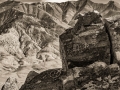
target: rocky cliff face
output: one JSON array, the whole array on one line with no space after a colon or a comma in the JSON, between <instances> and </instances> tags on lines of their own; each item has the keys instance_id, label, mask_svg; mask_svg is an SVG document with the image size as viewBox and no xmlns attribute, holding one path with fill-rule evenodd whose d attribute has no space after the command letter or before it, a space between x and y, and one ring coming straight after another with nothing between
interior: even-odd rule
<instances>
[{"instance_id":1,"label":"rocky cliff face","mask_svg":"<svg viewBox=\"0 0 120 90\"><path fill-rule=\"evenodd\" d=\"M55 22L54 22L52 18L50 18L50 15L46 14L42 19L36 18L30 15L28 15L15 9L11 9L1 13L1 18L0 16L1 21L1 25L0 29L1 35L0 34L1 39L1 41L0 39L2 45L10 54L15 55L20 59L26 57L30 56L34 56L39 58L39 55L36 54L39 53L41 49L41 47L44 51L45 47L47 47L49 46L48 43L55 41L58 36L62 31L59 29L64 30L65 28L59 25ZM48 21L52 22L50 24L52 25L48 25ZM59 54L59 52L56 53ZM6 14L5 16L3 15ZM58 33L56 32L59 31ZM12 17L14 18L11 18ZM49 26L46 26L47 25ZM52 30L49 30L50 29ZM58 30L55 30L56 29Z\"/></svg>"},{"instance_id":2,"label":"rocky cliff face","mask_svg":"<svg viewBox=\"0 0 120 90\"><path fill-rule=\"evenodd\" d=\"M34 6L27 4L26 6L22 5L24 4L18 3L19 4L17 7L13 5L13 6L10 4L11 7L7 8L5 11L1 11L0 16L0 47L3 49L0 49L1 55L0 59L1 58L0 62L1 66L0 72L3 76L1 78L5 76L6 76L5 73L9 73L21 72L21 67L23 72L24 70L23 66L24 67L31 67L31 71L33 69L38 71L40 72L43 67L45 71L46 70L49 68L55 68L61 67L61 61L59 51L58 37L65 29L66 28L70 26L66 24L65 24L62 22L61 22L51 15L45 11L37 7L36 6L37 13L35 14L39 16L34 16L33 14L34 12L30 10L34 8L36 8ZM19 79L22 78L16 73ZM3 6L5 6L5 3L3 3ZM27 74L30 71L26 71ZM12 3L14 2L10 2L8 3ZM7 77L3 78L5 79ZM43 13L43 17L42 15Z\"/></svg>"},{"instance_id":3,"label":"rocky cliff face","mask_svg":"<svg viewBox=\"0 0 120 90\"><path fill-rule=\"evenodd\" d=\"M112 17L116 16L117 15L113 13L115 12L115 13L120 11L120 7L119 3L118 3L114 1L110 1L106 4L95 3L89 0L80 0L78 1L73 1L61 3L50 3L44 2L28 4L26 2L25 4L21 2L17 1L9 1L5 2L0 5L1 9L1 12L3 12L9 9L14 8L20 11L25 13L30 14L39 18L42 18L46 12L51 15L58 19L58 21L63 21L67 23L70 23L72 19L73 20L79 13L86 13L90 11L96 10L100 12L102 16L106 18L106 16L108 17L107 18L111 16L108 15L107 14L111 12L112 10Z\"/></svg>"}]
</instances>

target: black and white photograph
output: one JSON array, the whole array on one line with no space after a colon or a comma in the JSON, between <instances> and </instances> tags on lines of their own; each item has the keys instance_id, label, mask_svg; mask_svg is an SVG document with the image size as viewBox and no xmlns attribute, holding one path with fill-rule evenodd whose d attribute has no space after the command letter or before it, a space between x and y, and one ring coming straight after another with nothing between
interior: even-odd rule
<instances>
[{"instance_id":1,"label":"black and white photograph","mask_svg":"<svg viewBox=\"0 0 120 90\"><path fill-rule=\"evenodd\" d=\"M120 90L120 0L0 0L0 90Z\"/></svg>"}]
</instances>

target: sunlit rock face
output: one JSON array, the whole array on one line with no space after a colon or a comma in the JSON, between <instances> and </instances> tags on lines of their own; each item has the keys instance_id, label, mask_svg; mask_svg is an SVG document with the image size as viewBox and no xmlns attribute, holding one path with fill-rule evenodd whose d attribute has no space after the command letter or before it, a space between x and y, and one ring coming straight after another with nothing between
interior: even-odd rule
<instances>
[{"instance_id":1,"label":"sunlit rock face","mask_svg":"<svg viewBox=\"0 0 120 90\"><path fill-rule=\"evenodd\" d=\"M7 79L4 85L1 90L19 90L19 89L17 85L17 79L16 79L12 77L11 77Z\"/></svg>"},{"instance_id":2,"label":"sunlit rock face","mask_svg":"<svg viewBox=\"0 0 120 90\"><path fill-rule=\"evenodd\" d=\"M46 6L46 11L50 14L62 21L62 16L63 12L61 8L55 3L47 3Z\"/></svg>"},{"instance_id":3,"label":"sunlit rock face","mask_svg":"<svg viewBox=\"0 0 120 90\"><path fill-rule=\"evenodd\" d=\"M64 6L63 15L63 21L67 23L69 23L72 19L72 18L76 12L76 5L74 5L74 2L66 2L66 5Z\"/></svg>"},{"instance_id":4,"label":"sunlit rock face","mask_svg":"<svg viewBox=\"0 0 120 90\"><path fill-rule=\"evenodd\" d=\"M5 70L8 71L12 71L16 70L19 66L19 62L18 64L19 59L18 59L14 56L13 56L7 52L3 46L0 46L0 63L1 61L0 68L1 66L0 70L1 72L5 72Z\"/></svg>"},{"instance_id":5,"label":"sunlit rock face","mask_svg":"<svg viewBox=\"0 0 120 90\"><path fill-rule=\"evenodd\" d=\"M0 36L0 41L1 45L5 48L6 51L13 55L15 55L19 58L23 58L24 56L24 55L21 49L20 48L19 35L15 28L9 28L8 31L8 33L2 34Z\"/></svg>"},{"instance_id":6,"label":"sunlit rock face","mask_svg":"<svg viewBox=\"0 0 120 90\"><path fill-rule=\"evenodd\" d=\"M44 15L40 18L35 17L31 15L27 14L26 9L27 7L27 10L30 14L32 11L32 9L29 10L30 7L34 8L30 5L25 7L23 3L23 6L17 10L14 8L7 10L4 12L0 13L0 57L0 72L2 75L0 78L0 84L5 81L11 73L18 74L16 73L20 71L20 74L19 72L18 77L20 80L19 86L21 86L24 82L23 78L24 79L30 70L35 70L41 72L44 68L44 70L56 68L60 68L62 67L61 60L59 57L60 56L59 49L59 44L58 35L62 33L64 31L63 25L57 25L57 23L62 24L57 21L58 22L54 22L53 17L54 16L52 16L43 10L41 11L46 15ZM37 13L41 14L37 16L41 16L42 12L38 12L42 9L37 10L39 9L36 7ZM24 12L26 13L21 12L23 7L25 11ZM30 67L30 69L29 69L25 67ZM10 73L10 74L7 74L6 76L6 73ZM21 76L21 72L22 73L23 76ZM3 84L0 86L0 90L1 88L1 87ZM48 25L48 23L51 24L51 25ZM50 20L51 22L51 23L49 22ZM53 23L53 26L50 26L52 25ZM2 81L1 79L2 77Z\"/></svg>"},{"instance_id":7,"label":"sunlit rock face","mask_svg":"<svg viewBox=\"0 0 120 90\"><path fill-rule=\"evenodd\" d=\"M56 26L54 27L49 26L46 21L45 20L45 19L48 20L48 18L51 19L51 23L50 24L55 21L52 21L52 17L44 11L43 12L47 15L43 17L42 16L42 20L40 20L37 18L31 15L23 14L23 12L20 12L18 11L14 8L11 9L1 13L0 21L1 19L2 21L2 23L0 23L1 27L0 28L0 42L3 47L4 45L5 50L14 56L15 56L19 59L22 59L23 61L29 59L28 63L29 62L31 63L38 60L39 61L41 61L37 58L39 58L39 55L37 54L41 53L42 54L41 48L43 49L47 48L51 48L46 44L49 44L51 42L56 41L58 44L58 40L55 39L59 37L57 35L64 31L64 29L63 28L59 29L60 27L55 28L57 27ZM59 54L58 45L54 45L51 43L53 50L54 51L42 50L47 53L48 52L56 53L58 57ZM58 30L54 30L54 32L50 30L48 29L57 29ZM54 48L54 46L57 46L57 49L55 49ZM55 58L48 58L50 59L54 59L55 61ZM47 25L50 27L49 28L45 26ZM8 15L5 17L4 14ZM10 18L10 16L12 17L14 18ZM32 6L31 6L32 8L34 7ZM22 9L18 8L19 9L21 10ZM45 21L46 23L46 24L44 23ZM3 20L4 17L5 19ZM58 33L56 32L59 31ZM11 14L10 12L11 10ZM44 28L45 27L47 28Z\"/></svg>"},{"instance_id":8,"label":"sunlit rock face","mask_svg":"<svg viewBox=\"0 0 120 90\"><path fill-rule=\"evenodd\" d=\"M61 35L60 38L60 47L61 57L63 61L63 66L64 70L66 68L79 67L88 65L96 61L102 61L108 63L106 64L110 64L110 48L108 36L105 29L104 25L101 20L99 15L97 13L91 12L90 13L86 13L85 16L80 16L77 23L76 24L74 28L66 30L66 32Z\"/></svg>"}]
</instances>

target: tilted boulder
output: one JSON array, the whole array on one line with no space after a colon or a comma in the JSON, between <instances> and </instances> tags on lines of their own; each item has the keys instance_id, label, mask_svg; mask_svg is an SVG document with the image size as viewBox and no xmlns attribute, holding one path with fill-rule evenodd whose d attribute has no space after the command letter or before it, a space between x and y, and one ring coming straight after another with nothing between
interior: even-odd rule
<instances>
[{"instance_id":1,"label":"tilted boulder","mask_svg":"<svg viewBox=\"0 0 120 90\"><path fill-rule=\"evenodd\" d=\"M106 28L105 28L103 23L101 19L101 17L98 13L92 12L88 12L90 13L86 13L84 16L80 15L78 21L74 27L75 28L68 29L61 35L60 36L60 51L63 65L63 69L66 71L68 68L77 67L85 66L95 62L96 61L102 61L108 63L106 64L110 64L110 44L109 40L108 35L106 32Z\"/></svg>"}]
</instances>

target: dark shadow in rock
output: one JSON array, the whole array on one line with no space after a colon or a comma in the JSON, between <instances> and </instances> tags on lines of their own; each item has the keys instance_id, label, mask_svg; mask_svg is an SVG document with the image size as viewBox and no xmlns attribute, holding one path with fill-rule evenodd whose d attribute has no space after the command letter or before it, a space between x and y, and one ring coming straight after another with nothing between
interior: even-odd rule
<instances>
[{"instance_id":1,"label":"dark shadow in rock","mask_svg":"<svg viewBox=\"0 0 120 90\"><path fill-rule=\"evenodd\" d=\"M115 58L113 48L112 40L109 30L110 26L109 28L107 21L104 25L106 32L107 33L110 44L110 55L111 53L110 60L110 64L113 64Z\"/></svg>"}]
</instances>

